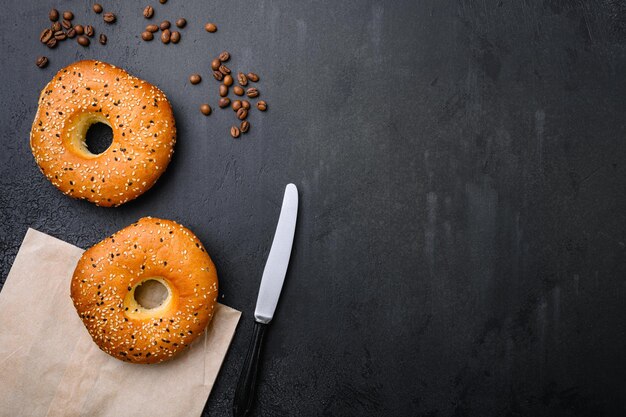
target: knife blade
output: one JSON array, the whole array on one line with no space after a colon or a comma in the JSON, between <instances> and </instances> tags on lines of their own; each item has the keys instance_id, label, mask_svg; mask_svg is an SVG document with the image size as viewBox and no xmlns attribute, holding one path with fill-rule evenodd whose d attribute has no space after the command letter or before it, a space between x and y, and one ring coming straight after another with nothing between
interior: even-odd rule
<instances>
[{"instance_id":1,"label":"knife blade","mask_svg":"<svg viewBox=\"0 0 626 417\"><path fill-rule=\"evenodd\" d=\"M249 415L253 405L260 358L265 332L274 315L280 295L289 263L295 230L298 207L298 194L297 187L293 184L288 184L285 189L282 206L274 238L266 263L262 277L254 315L255 319L252 338L246 356L235 394L233 405L233 416L238 417L244 417Z\"/></svg>"}]
</instances>

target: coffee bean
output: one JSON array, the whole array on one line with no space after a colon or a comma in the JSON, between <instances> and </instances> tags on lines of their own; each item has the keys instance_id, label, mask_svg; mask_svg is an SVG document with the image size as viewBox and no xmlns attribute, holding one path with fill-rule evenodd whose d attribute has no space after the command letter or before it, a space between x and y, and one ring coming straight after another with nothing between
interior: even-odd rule
<instances>
[{"instance_id":1,"label":"coffee bean","mask_svg":"<svg viewBox=\"0 0 626 417\"><path fill-rule=\"evenodd\" d=\"M242 108L242 104L241 100L234 100L232 104L232 108L235 112Z\"/></svg>"},{"instance_id":2,"label":"coffee bean","mask_svg":"<svg viewBox=\"0 0 626 417\"><path fill-rule=\"evenodd\" d=\"M116 15L112 13L108 12L110 13L106 13L103 15L103 19L105 23L110 24L114 23L116 20Z\"/></svg>"},{"instance_id":3,"label":"coffee bean","mask_svg":"<svg viewBox=\"0 0 626 417\"><path fill-rule=\"evenodd\" d=\"M223 97L219 99L218 104L220 108L224 108L229 106L230 104L230 99L226 97Z\"/></svg>"},{"instance_id":4,"label":"coffee bean","mask_svg":"<svg viewBox=\"0 0 626 417\"><path fill-rule=\"evenodd\" d=\"M89 38L83 35L79 36L78 35L77 41L81 46L86 47L90 44L90 42Z\"/></svg>"},{"instance_id":5,"label":"coffee bean","mask_svg":"<svg viewBox=\"0 0 626 417\"><path fill-rule=\"evenodd\" d=\"M206 116L210 115L212 111L212 110L209 104L202 104L200 107L200 111Z\"/></svg>"},{"instance_id":6,"label":"coffee bean","mask_svg":"<svg viewBox=\"0 0 626 417\"><path fill-rule=\"evenodd\" d=\"M247 116L247 110L244 108L240 108L237 112L237 118L240 120L244 120Z\"/></svg>"},{"instance_id":7,"label":"coffee bean","mask_svg":"<svg viewBox=\"0 0 626 417\"><path fill-rule=\"evenodd\" d=\"M240 126L240 129L242 133L246 133L248 132L250 127L250 123L246 120L242 121L242 122Z\"/></svg>"},{"instance_id":8,"label":"coffee bean","mask_svg":"<svg viewBox=\"0 0 626 417\"><path fill-rule=\"evenodd\" d=\"M245 74L241 72L238 72L237 77L238 81L241 86L245 86L248 84L248 80Z\"/></svg>"},{"instance_id":9,"label":"coffee bean","mask_svg":"<svg viewBox=\"0 0 626 417\"><path fill-rule=\"evenodd\" d=\"M79 35L79 36L84 34L84 27L81 25L77 25L73 27L77 35Z\"/></svg>"},{"instance_id":10,"label":"coffee bean","mask_svg":"<svg viewBox=\"0 0 626 417\"><path fill-rule=\"evenodd\" d=\"M46 43L46 46L51 49L55 48L57 45L57 40L55 37L51 37Z\"/></svg>"},{"instance_id":11,"label":"coffee bean","mask_svg":"<svg viewBox=\"0 0 626 417\"><path fill-rule=\"evenodd\" d=\"M260 100L256 105L258 109L258 110L262 111L266 111L267 107L267 103L264 100Z\"/></svg>"},{"instance_id":12,"label":"coffee bean","mask_svg":"<svg viewBox=\"0 0 626 417\"><path fill-rule=\"evenodd\" d=\"M182 18L178 18L175 23L178 28L183 28L185 27L187 23L186 19Z\"/></svg>"},{"instance_id":13,"label":"coffee bean","mask_svg":"<svg viewBox=\"0 0 626 417\"><path fill-rule=\"evenodd\" d=\"M58 10L57 10L53 8L53 9L50 10L49 15L49 19L54 22L58 20L59 18L59 14Z\"/></svg>"},{"instance_id":14,"label":"coffee bean","mask_svg":"<svg viewBox=\"0 0 626 417\"><path fill-rule=\"evenodd\" d=\"M40 37L40 42L44 43L44 44L48 42L53 36L53 33L51 29L45 29L41 32Z\"/></svg>"},{"instance_id":15,"label":"coffee bean","mask_svg":"<svg viewBox=\"0 0 626 417\"><path fill-rule=\"evenodd\" d=\"M213 75L214 77L217 81L221 81L223 78L223 74L221 72L217 71L213 71Z\"/></svg>"},{"instance_id":16,"label":"coffee bean","mask_svg":"<svg viewBox=\"0 0 626 417\"><path fill-rule=\"evenodd\" d=\"M71 21L74 17L73 13L70 11L64 11L63 14L63 18L66 20Z\"/></svg>"},{"instance_id":17,"label":"coffee bean","mask_svg":"<svg viewBox=\"0 0 626 417\"><path fill-rule=\"evenodd\" d=\"M103 7L100 4L96 3L92 6L93 11L98 14L102 12L103 11Z\"/></svg>"},{"instance_id":18,"label":"coffee bean","mask_svg":"<svg viewBox=\"0 0 626 417\"><path fill-rule=\"evenodd\" d=\"M219 59L221 62L225 62L229 60L230 59L230 55L229 52L225 51L224 51L219 55Z\"/></svg>"},{"instance_id":19,"label":"coffee bean","mask_svg":"<svg viewBox=\"0 0 626 417\"><path fill-rule=\"evenodd\" d=\"M171 33L169 29L165 29L161 34L161 39L162 43L167 44L170 42L171 38Z\"/></svg>"},{"instance_id":20,"label":"coffee bean","mask_svg":"<svg viewBox=\"0 0 626 417\"><path fill-rule=\"evenodd\" d=\"M251 88L250 88L246 91L246 95L251 98L254 98L259 96L259 90L253 87Z\"/></svg>"},{"instance_id":21,"label":"coffee bean","mask_svg":"<svg viewBox=\"0 0 626 417\"><path fill-rule=\"evenodd\" d=\"M226 86L231 86L233 83L233 79L231 75L225 75L224 77L224 81L223 81Z\"/></svg>"},{"instance_id":22,"label":"coffee bean","mask_svg":"<svg viewBox=\"0 0 626 417\"><path fill-rule=\"evenodd\" d=\"M253 82L258 82L259 80L259 76L257 74L253 73L248 73L247 76L248 79Z\"/></svg>"},{"instance_id":23,"label":"coffee bean","mask_svg":"<svg viewBox=\"0 0 626 417\"><path fill-rule=\"evenodd\" d=\"M58 31L54 33L54 38L58 41L62 41L66 39L67 37L67 35L62 31Z\"/></svg>"},{"instance_id":24,"label":"coffee bean","mask_svg":"<svg viewBox=\"0 0 626 417\"><path fill-rule=\"evenodd\" d=\"M43 56L39 56L36 61L36 65L40 68L44 68L48 65L49 61L47 57Z\"/></svg>"},{"instance_id":25,"label":"coffee bean","mask_svg":"<svg viewBox=\"0 0 626 417\"><path fill-rule=\"evenodd\" d=\"M201 82L201 76L198 74L192 74L189 78L190 83L194 85L195 85Z\"/></svg>"},{"instance_id":26,"label":"coffee bean","mask_svg":"<svg viewBox=\"0 0 626 417\"><path fill-rule=\"evenodd\" d=\"M148 6L145 7L143 11L143 16L147 19L149 19L153 17L154 13L154 9L153 7L148 5Z\"/></svg>"},{"instance_id":27,"label":"coffee bean","mask_svg":"<svg viewBox=\"0 0 626 417\"><path fill-rule=\"evenodd\" d=\"M76 30L74 28L70 28L66 33L68 38L74 38L76 35Z\"/></svg>"},{"instance_id":28,"label":"coffee bean","mask_svg":"<svg viewBox=\"0 0 626 417\"><path fill-rule=\"evenodd\" d=\"M105 45L106 45L107 41L108 40L106 35L102 34L99 35L99 40L100 44Z\"/></svg>"},{"instance_id":29,"label":"coffee bean","mask_svg":"<svg viewBox=\"0 0 626 417\"><path fill-rule=\"evenodd\" d=\"M244 100L242 100L242 107L246 109L247 110L249 110L251 106L249 102L250 101Z\"/></svg>"},{"instance_id":30,"label":"coffee bean","mask_svg":"<svg viewBox=\"0 0 626 417\"><path fill-rule=\"evenodd\" d=\"M55 21L51 27L51 28L53 32L56 32L62 29L62 27L60 22L56 21L56 23Z\"/></svg>"},{"instance_id":31,"label":"coffee bean","mask_svg":"<svg viewBox=\"0 0 626 417\"><path fill-rule=\"evenodd\" d=\"M94 28L90 25L88 25L85 27L84 34L89 37L93 37L95 33L95 32Z\"/></svg>"},{"instance_id":32,"label":"coffee bean","mask_svg":"<svg viewBox=\"0 0 626 417\"><path fill-rule=\"evenodd\" d=\"M151 24L146 26L146 31L153 33L158 31L159 29L159 27L158 26L154 24Z\"/></svg>"},{"instance_id":33,"label":"coffee bean","mask_svg":"<svg viewBox=\"0 0 626 417\"><path fill-rule=\"evenodd\" d=\"M168 20L163 20L165 21L161 22L159 26L162 31L163 31L170 28L171 24Z\"/></svg>"},{"instance_id":34,"label":"coffee bean","mask_svg":"<svg viewBox=\"0 0 626 417\"><path fill-rule=\"evenodd\" d=\"M219 89L219 95L222 97L224 97L228 95L228 88L226 85L222 84L220 84Z\"/></svg>"},{"instance_id":35,"label":"coffee bean","mask_svg":"<svg viewBox=\"0 0 626 417\"><path fill-rule=\"evenodd\" d=\"M143 31L145 32L142 32L141 36L144 41L149 41L153 40L154 37L152 32L147 31Z\"/></svg>"},{"instance_id":36,"label":"coffee bean","mask_svg":"<svg viewBox=\"0 0 626 417\"><path fill-rule=\"evenodd\" d=\"M226 75L231 73L231 70L227 67L224 65L220 65L219 67L219 71Z\"/></svg>"},{"instance_id":37,"label":"coffee bean","mask_svg":"<svg viewBox=\"0 0 626 417\"><path fill-rule=\"evenodd\" d=\"M173 31L171 34L171 42L175 44L176 44L180 41L181 37L180 32L176 31Z\"/></svg>"},{"instance_id":38,"label":"coffee bean","mask_svg":"<svg viewBox=\"0 0 626 417\"><path fill-rule=\"evenodd\" d=\"M211 64L211 68L215 71L219 70L219 68L221 64L221 62L217 58L213 60L212 60Z\"/></svg>"},{"instance_id":39,"label":"coffee bean","mask_svg":"<svg viewBox=\"0 0 626 417\"><path fill-rule=\"evenodd\" d=\"M244 93L244 89L240 86L236 86L232 88L234 89L233 90L234 94L238 96L242 96Z\"/></svg>"},{"instance_id":40,"label":"coffee bean","mask_svg":"<svg viewBox=\"0 0 626 417\"><path fill-rule=\"evenodd\" d=\"M210 33L213 33L217 31L217 27L215 24L211 23L207 23L206 25L205 23L205 30Z\"/></svg>"},{"instance_id":41,"label":"coffee bean","mask_svg":"<svg viewBox=\"0 0 626 417\"><path fill-rule=\"evenodd\" d=\"M71 28L72 27L72 23L68 20L65 20L65 19L61 22L61 26L65 29L67 30Z\"/></svg>"},{"instance_id":42,"label":"coffee bean","mask_svg":"<svg viewBox=\"0 0 626 417\"><path fill-rule=\"evenodd\" d=\"M160 4L165 4L167 1L168 0L159 0Z\"/></svg>"},{"instance_id":43,"label":"coffee bean","mask_svg":"<svg viewBox=\"0 0 626 417\"><path fill-rule=\"evenodd\" d=\"M232 126L230 130L230 133L233 138L238 138L240 135L240 130L236 126Z\"/></svg>"}]
</instances>

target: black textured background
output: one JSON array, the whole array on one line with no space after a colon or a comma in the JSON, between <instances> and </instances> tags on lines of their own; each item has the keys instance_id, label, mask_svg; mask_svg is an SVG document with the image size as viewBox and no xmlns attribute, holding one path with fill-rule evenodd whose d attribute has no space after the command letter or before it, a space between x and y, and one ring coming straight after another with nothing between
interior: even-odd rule
<instances>
[{"instance_id":1,"label":"black textured background","mask_svg":"<svg viewBox=\"0 0 626 417\"><path fill-rule=\"evenodd\" d=\"M268 340L256 415L271 416L626 416L626 4L620 0L586 0L254 1L215 2L170 0L165 6L154 2L157 21L185 16L189 22L177 47L139 41L144 2L104 2L105 9L118 13L118 23L106 27L90 10L91 2L10 0L0 10L0 226L1 280L5 278L28 226L86 248L144 215L161 216L187 224L205 242L220 272L221 301L245 312L204 415L227 415L252 326L252 314L260 277L273 235L284 185L294 181L301 191L301 210L290 271ZM173 104L180 134L173 163L151 192L120 208L101 208L63 196L38 171L27 143L39 91L59 68L81 58L96 58L118 65L164 89ZM232 112L216 109L217 83L209 78L209 58L226 49L232 53L231 67L260 73L259 89L271 108L266 114L251 112L251 132L233 141L226 132L234 120ZM77 23L96 23L96 33L106 32L110 43L82 49L71 41L50 52L37 40L52 5L74 11ZM33 63L40 53L50 56L50 67L41 71ZM209 97L214 115L204 118L197 107ZM217 22L220 31L210 36L201 28L207 20ZM201 85L191 87L186 78L195 71L205 76Z\"/></svg>"}]
</instances>

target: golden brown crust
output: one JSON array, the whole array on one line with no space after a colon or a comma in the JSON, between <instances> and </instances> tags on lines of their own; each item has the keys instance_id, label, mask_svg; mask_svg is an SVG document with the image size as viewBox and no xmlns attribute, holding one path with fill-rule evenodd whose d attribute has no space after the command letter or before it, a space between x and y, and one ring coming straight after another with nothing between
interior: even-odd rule
<instances>
[{"instance_id":1,"label":"golden brown crust","mask_svg":"<svg viewBox=\"0 0 626 417\"><path fill-rule=\"evenodd\" d=\"M43 174L62 192L75 198L85 199L101 206L117 206L135 198L148 190L165 170L171 158L176 138L175 122L170 104L163 92L151 84L129 74L125 71L107 63L85 59L60 70L46 86L40 96L38 110L32 127L30 140L32 152ZM102 122L110 125L113 133L113 143L104 153L94 155L87 150L84 140L88 126L96 122Z\"/></svg>"},{"instance_id":2,"label":"golden brown crust","mask_svg":"<svg viewBox=\"0 0 626 417\"><path fill-rule=\"evenodd\" d=\"M218 291L217 273L214 265L199 239L188 229L173 221L147 217L123 229L87 250L78 262L71 283L71 297L78 313L94 341L105 352L121 360L137 363L156 363L170 359L186 347L203 332L213 315ZM129 302L135 287L147 279L156 277L163 279L171 289L172 297L157 309L137 312Z\"/></svg>"}]
</instances>

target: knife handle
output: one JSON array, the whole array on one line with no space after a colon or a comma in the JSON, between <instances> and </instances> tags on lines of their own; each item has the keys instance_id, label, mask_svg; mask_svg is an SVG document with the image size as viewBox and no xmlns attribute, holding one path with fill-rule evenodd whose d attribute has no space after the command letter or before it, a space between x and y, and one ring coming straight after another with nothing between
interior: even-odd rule
<instances>
[{"instance_id":1,"label":"knife handle","mask_svg":"<svg viewBox=\"0 0 626 417\"><path fill-rule=\"evenodd\" d=\"M264 335L268 325L255 321L252 338L246 356L241 374L236 389L233 405L233 413L234 417L244 417L249 415L252 410L256 388L256 381L257 377L262 345L264 339Z\"/></svg>"}]
</instances>

